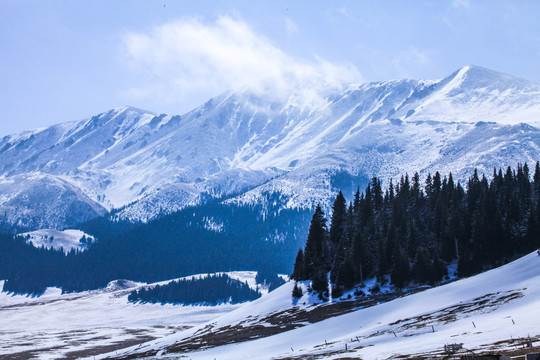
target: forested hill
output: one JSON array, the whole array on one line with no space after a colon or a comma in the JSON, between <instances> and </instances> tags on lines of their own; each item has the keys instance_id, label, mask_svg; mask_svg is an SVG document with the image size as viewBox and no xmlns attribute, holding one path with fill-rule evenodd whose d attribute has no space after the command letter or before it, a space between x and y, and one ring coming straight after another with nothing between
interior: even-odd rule
<instances>
[{"instance_id":1,"label":"forested hill","mask_svg":"<svg viewBox=\"0 0 540 360\"><path fill-rule=\"evenodd\" d=\"M189 305L196 304L217 305L221 303L240 303L254 300L260 297L261 293L257 290L251 289L248 284L232 278L225 274L218 274L214 275L209 275L205 277L188 279L180 279L164 285L157 285L153 287L147 287L132 291L128 297L129 302L168 303Z\"/></svg>"},{"instance_id":2,"label":"forested hill","mask_svg":"<svg viewBox=\"0 0 540 360\"><path fill-rule=\"evenodd\" d=\"M344 291L362 283L368 276L377 276L381 282L389 273L392 283L399 289L411 283L421 284L438 282L448 273L446 265L457 262L457 275L463 277L503 264L540 246L540 167L537 161L532 180L528 164L518 165L517 169L494 170L491 181L474 171L465 187L453 180L452 175L429 174L423 182L416 173L411 179L407 174L396 184L391 181L386 189L382 188L380 179L374 178L361 195L358 190L352 203L347 203L341 192L335 198L329 227L322 209L318 207L313 215L305 248L298 251L292 278L296 280L312 280L312 288L322 296L328 293L327 275L330 271L333 296L338 297Z\"/></svg>"},{"instance_id":3,"label":"forested hill","mask_svg":"<svg viewBox=\"0 0 540 360\"><path fill-rule=\"evenodd\" d=\"M82 227L85 232L91 234L98 240L84 252L72 251L67 254L60 250L38 248L26 243L26 239L9 235L0 236L0 279L6 279L3 291L40 294L48 287L54 286L62 288L65 293L105 287L111 280L122 279L145 282L156 282L194 274L238 270L250 270L265 273L287 273L291 271L297 249L305 242L311 212L304 210L289 209L278 211L271 204L267 206L236 206L213 202L201 206L185 209L150 222L136 225L121 221L117 222L102 218L89 222Z\"/></svg>"}]
</instances>

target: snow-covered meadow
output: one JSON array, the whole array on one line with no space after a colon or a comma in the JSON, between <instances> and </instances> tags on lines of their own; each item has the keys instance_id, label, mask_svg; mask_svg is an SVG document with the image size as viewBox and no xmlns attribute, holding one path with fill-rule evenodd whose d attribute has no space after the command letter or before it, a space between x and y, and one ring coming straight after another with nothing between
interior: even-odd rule
<instances>
[{"instance_id":1,"label":"snow-covered meadow","mask_svg":"<svg viewBox=\"0 0 540 360\"><path fill-rule=\"evenodd\" d=\"M61 294L61 289L49 288L41 297L31 297L0 292L0 358L74 359L110 351L173 334L191 327L205 323L242 306L242 304L223 304L216 306L190 306L129 303L127 297L131 291L146 285L122 280L112 282L105 289L69 294ZM255 272L244 271L227 273L231 277L247 283L255 289ZM0 290L3 286L4 281L0 281ZM268 292L261 288L261 292ZM206 275L194 275L198 277Z\"/></svg>"},{"instance_id":2,"label":"snow-covered meadow","mask_svg":"<svg viewBox=\"0 0 540 360\"><path fill-rule=\"evenodd\" d=\"M62 249L67 253L73 249L83 251L87 249L89 243L95 241L94 237L80 230L72 229L68 229L61 231L53 229L43 229L19 234L19 235L27 238L27 242L30 243L36 247L52 248L57 250Z\"/></svg>"}]
</instances>

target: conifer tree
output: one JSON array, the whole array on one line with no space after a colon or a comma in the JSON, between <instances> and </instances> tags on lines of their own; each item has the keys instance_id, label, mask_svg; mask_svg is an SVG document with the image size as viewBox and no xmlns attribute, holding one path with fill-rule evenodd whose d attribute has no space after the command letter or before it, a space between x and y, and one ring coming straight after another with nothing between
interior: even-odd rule
<instances>
[{"instance_id":1,"label":"conifer tree","mask_svg":"<svg viewBox=\"0 0 540 360\"><path fill-rule=\"evenodd\" d=\"M432 178L430 173L428 173L425 183L425 189L426 197L431 198L433 194L433 183Z\"/></svg>"},{"instance_id":2,"label":"conifer tree","mask_svg":"<svg viewBox=\"0 0 540 360\"><path fill-rule=\"evenodd\" d=\"M540 162L538 161L537 160L535 167L535 171L533 177L533 181L535 194L537 198L540 196Z\"/></svg>"},{"instance_id":3,"label":"conifer tree","mask_svg":"<svg viewBox=\"0 0 540 360\"><path fill-rule=\"evenodd\" d=\"M365 248L364 239L361 232L357 231L354 235L352 247L352 253L351 260L353 269L355 276L355 280L359 282L363 285L364 283L364 268L366 264Z\"/></svg>"},{"instance_id":4,"label":"conifer tree","mask_svg":"<svg viewBox=\"0 0 540 360\"><path fill-rule=\"evenodd\" d=\"M337 195L333 204L331 221L330 225L329 236L329 242L330 248L328 252L328 260L331 261L333 260L336 250L345 232L346 218L347 214L346 201L341 191Z\"/></svg>"},{"instance_id":5,"label":"conifer tree","mask_svg":"<svg viewBox=\"0 0 540 360\"><path fill-rule=\"evenodd\" d=\"M359 212L360 206L360 189L358 186L355 194L353 202L353 213L357 216Z\"/></svg>"},{"instance_id":6,"label":"conifer tree","mask_svg":"<svg viewBox=\"0 0 540 360\"><path fill-rule=\"evenodd\" d=\"M397 244L394 251L394 265L391 274L391 278L392 282L397 288L401 289L408 283L409 275L409 263L408 258L404 250Z\"/></svg>"},{"instance_id":7,"label":"conifer tree","mask_svg":"<svg viewBox=\"0 0 540 360\"><path fill-rule=\"evenodd\" d=\"M430 273L431 275L428 281L432 283L442 280L442 279L446 274L447 276L447 269L441 261L435 252L434 251L431 255L431 269Z\"/></svg>"},{"instance_id":8,"label":"conifer tree","mask_svg":"<svg viewBox=\"0 0 540 360\"><path fill-rule=\"evenodd\" d=\"M328 233L326 225L326 219L320 205L317 205L311 221L309 232L305 247L304 253L305 275L309 278L313 278L318 272L326 272L329 263L327 250L328 246Z\"/></svg>"},{"instance_id":9,"label":"conifer tree","mask_svg":"<svg viewBox=\"0 0 540 360\"><path fill-rule=\"evenodd\" d=\"M327 273L324 268L317 268L314 272L311 278L312 280L312 289L319 294L319 297L322 298L323 294L327 293L328 291L328 278Z\"/></svg>"},{"instance_id":10,"label":"conifer tree","mask_svg":"<svg viewBox=\"0 0 540 360\"><path fill-rule=\"evenodd\" d=\"M372 203L375 211L377 211L381 208L383 200L383 196L381 187L381 183L379 179L375 177L373 177L371 181L371 189Z\"/></svg>"},{"instance_id":11,"label":"conifer tree","mask_svg":"<svg viewBox=\"0 0 540 360\"><path fill-rule=\"evenodd\" d=\"M298 286L298 282L297 284L296 282L293 288L292 293L293 298L301 298L303 295L302 289Z\"/></svg>"},{"instance_id":12,"label":"conifer tree","mask_svg":"<svg viewBox=\"0 0 540 360\"><path fill-rule=\"evenodd\" d=\"M293 272L291 275L291 279L298 280L307 280L308 277L306 273L306 268L304 260L304 253L302 249L299 249L296 258Z\"/></svg>"},{"instance_id":13,"label":"conifer tree","mask_svg":"<svg viewBox=\"0 0 540 360\"><path fill-rule=\"evenodd\" d=\"M437 171L434 176L433 179L432 190L433 202L434 204L437 200L438 199L441 188L441 177L439 172Z\"/></svg>"},{"instance_id":14,"label":"conifer tree","mask_svg":"<svg viewBox=\"0 0 540 360\"><path fill-rule=\"evenodd\" d=\"M412 270L412 274L415 281L419 283L425 283L433 277L431 273L432 272L431 261L431 257L429 251L426 249L419 246L416 250L416 254L414 260L414 264Z\"/></svg>"}]
</instances>

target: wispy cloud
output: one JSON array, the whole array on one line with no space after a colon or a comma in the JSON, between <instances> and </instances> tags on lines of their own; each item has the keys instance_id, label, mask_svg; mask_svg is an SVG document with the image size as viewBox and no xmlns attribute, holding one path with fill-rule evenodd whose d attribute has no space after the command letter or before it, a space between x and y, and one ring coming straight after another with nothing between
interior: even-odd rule
<instances>
[{"instance_id":1,"label":"wispy cloud","mask_svg":"<svg viewBox=\"0 0 540 360\"><path fill-rule=\"evenodd\" d=\"M202 101L225 90L233 90L248 87L253 91L273 96L288 96L292 93L310 87L309 94L297 94L314 100L315 95L326 89L340 87L343 83L361 81L361 75L354 66L347 64L333 64L320 58L309 60L297 59L285 53L274 45L266 38L258 34L244 21L230 17L221 17L213 23L208 24L199 19L191 18L183 19L157 27L146 33L128 33L124 38L127 59L132 69L145 75L146 82L129 91L135 96L161 96L167 101L188 97Z\"/></svg>"},{"instance_id":2,"label":"wispy cloud","mask_svg":"<svg viewBox=\"0 0 540 360\"><path fill-rule=\"evenodd\" d=\"M468 9L470 8L470 4L469 0L453 0L452 3L452 7L458 9Z\"/></svg>"}]
</instances>

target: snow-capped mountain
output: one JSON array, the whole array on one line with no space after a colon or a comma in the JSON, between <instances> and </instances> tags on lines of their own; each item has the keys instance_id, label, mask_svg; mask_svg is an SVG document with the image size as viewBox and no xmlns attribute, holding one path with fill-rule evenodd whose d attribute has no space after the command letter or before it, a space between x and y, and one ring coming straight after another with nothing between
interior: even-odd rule
<instances>
[{"instance_id":1,"label":"snow-capped mountain","mask_svg":"<svg viewBox=\"0 0 540 360\"><path fill-rule=\"evenodd\" d=\"M98 203L87 196L79 187L60 177L44 173L23 173L12 176L4 177L0 180L0 223L11 224L16 228L27 229L40 229L52 226L59 227L73 225L98 216L106 214L106 210Z\"/></svg>"},{"instance_id":2,"label":"snow-capped mountain","mask_svg":"<svg viewBox=\"0 0 540 360\"><path fill-rule=\"evenodd\" d=\"M311 207L318 202L325 203L340 189L350 192L373 176L395 178L406 172L453 172L456 179L463 179L475 168L490 175L493 168L527 162L532 163L540 158L540 85L475 66L467 66L441 80L431 81L403 80L376 82L352 85L308 106L297 102L292 95L288 101L280 101L245 90L225 93L182 116L159 115L134 108L121 107L82 121L72 122L4 137L0 142L0 202L5 222L34 228L45 227L61 228L117 208L116 217L142 221L214 197L235 194L228 202L241 204L266 201L268 194L279 193L283 207ZM50 196L36 202L29 200L37 188Z\"/></svg>"}]
</instances>

